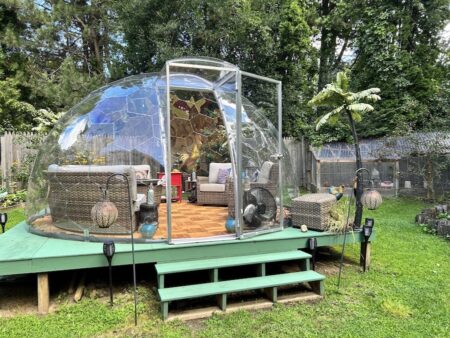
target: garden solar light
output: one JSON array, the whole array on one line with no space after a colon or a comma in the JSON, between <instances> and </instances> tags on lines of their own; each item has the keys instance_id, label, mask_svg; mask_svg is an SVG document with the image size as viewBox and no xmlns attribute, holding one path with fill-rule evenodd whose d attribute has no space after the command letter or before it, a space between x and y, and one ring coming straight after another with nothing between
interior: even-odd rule
<instances>
[{"instance_id":1,"label":"garden solar light","mask_svg":"<svg viewBox=\"0 0 450 338\"><path fill-rule=\"evenodd\" d=\"M316 257L317 247L317 239L315 238L309 238L308 241L308 246L310 251L311 249L312 255L312 269L315 270Z\"/></svg>"},{"instance_id":2,"label":"garden solar light","mask_svg":"<svg viewBox=\"0 0 450 338\"><path fill-rule=\"evenodd\" d=\"M8 217L7 213L0 213L0 223L2 227L2 233L6 232L5 231L5 227L8 219Z\"/></svg>"},{"instance_id":3,"label":"garden solar light","mask_svg":"<svg viewBox=\"0 0 450 338\"><path fill-rule=\"evenodd\" d=\"M115 245L113 241L106 241L103 245L103 252L108 261L109 269L109 279L110 299L110 305L113 306L113 297L112 276L112 260L115 253Z\"/></svg>"},{"instance_id":4,"label":"garden solar light","mask_svg":"<svg viewBox=\"0 0 450 338\"><path fill-rule=\"evenodd\" d=\"M366 218L365 221L365 223L363 227L363 232L365 240L366 240L367 242L370 237L371 236L374 224L374 219L372 218Z\"/></svg>"}]
</instances>

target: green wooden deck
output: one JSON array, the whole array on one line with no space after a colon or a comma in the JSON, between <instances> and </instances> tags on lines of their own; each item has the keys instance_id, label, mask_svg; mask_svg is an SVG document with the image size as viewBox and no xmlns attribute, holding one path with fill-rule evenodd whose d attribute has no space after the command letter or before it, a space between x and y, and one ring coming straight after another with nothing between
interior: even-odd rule
<instances>
[{"instance_id":1,"label":"green wooden deck","mask_svg":"<svg viewBox=\"0 0 450 338\"><path fill-rule=\"evenodd\" d=\"M25 221L0 236L0 276L31 273L40 273L100 267L107 266L107 262L102 251L102 243L75 241L50 238L28 233ZM149 243L135 245L136 256L136 263L155 263L172 262L197 259L214 258L287 251L301 249L307 247L308 238L317 237L318 246L329 246L342 244L344 236L331 233L310 231L303 233L293 228L289 228L282 231L241 240L234 240L185 244ZM113 265L131 265L131 244L116 244L116 254L113 260ZM347 243L354 243L364 241L361 232L347 235Z\"/></svg>"}]
</instances>

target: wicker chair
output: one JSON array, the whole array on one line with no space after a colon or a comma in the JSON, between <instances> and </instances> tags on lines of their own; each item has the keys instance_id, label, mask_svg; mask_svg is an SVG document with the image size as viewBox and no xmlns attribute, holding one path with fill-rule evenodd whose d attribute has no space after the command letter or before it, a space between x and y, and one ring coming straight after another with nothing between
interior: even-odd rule
<instances>
[{"instance_id":1,"label":"wicker chair","mask_svg":"<svg viewBox=\"0 0 450 338\"><path fill-rule=\"evenodd\" d=\"M275 197L278 193L279 173L279 167L277 163L266 161L262 165L258 181L254 182L250 182L250 189L260 187L269 190L271 194ZM230 178L227 183L227 185L228 209L229 216L235 218L235 200L234 187L233 180Z\"/></svg>"},{"instance_id":2,"label":"wicker chair","mask_svg":"<svg viewBox=\"0 0 450 338\"><path fill-rule=\"evenodd\" d=\"M221 184L217 183L217 178L219 169L231 169L231 163L210 163L209 170L209 177L202 176L198 176L197 179L196 190L197 188L197 203L205 205L228 205L228 198L227 193L226 184Z\"/></svg>"},{"instance_id":3,"label":"wicker chair","mask_svg":"<svg viewBox=\"0 0 450 338\"><path fill-rule=\"evenodd\" d=\"M100 228L94 224L91 218L91 209L98 202L102 200L102 192L100 188L105 188L107 180L114 172L66 172L62 171L58 172L46 171L49 184L49 197L48 199L50 211L54 224L61 229L71 231L82 232L86 229L93 234L130 234L130 213L132 218L133 230L136 224L135 217L136 201L137 197L136 186L136 179L134 169L130 168L123 173L129 178L131 196L131 200L128 199L128 188L126 182L120 177L115 177L110 180L108 195L109 200L115 204L118 210L118 217L116 222L108 228Z\"/></svg>"}]
</instances>

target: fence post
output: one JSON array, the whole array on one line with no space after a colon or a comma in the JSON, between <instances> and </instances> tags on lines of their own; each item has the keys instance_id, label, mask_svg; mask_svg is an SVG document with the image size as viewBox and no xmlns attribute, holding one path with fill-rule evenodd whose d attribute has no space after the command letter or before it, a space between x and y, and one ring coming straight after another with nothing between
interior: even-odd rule
<instances>
[{"instance_id":1,"label":"fence post","mask_svg":"<svg viewBox=\"0 0 450 338\"><path fill-rule=\"evenodd\" d=\"M396 160L395 163L394 183L395 191L395 197L398 197L399 194L400 182L399 178L400 174L400 169L399 160Z\"/></svg>"}]
</instances>

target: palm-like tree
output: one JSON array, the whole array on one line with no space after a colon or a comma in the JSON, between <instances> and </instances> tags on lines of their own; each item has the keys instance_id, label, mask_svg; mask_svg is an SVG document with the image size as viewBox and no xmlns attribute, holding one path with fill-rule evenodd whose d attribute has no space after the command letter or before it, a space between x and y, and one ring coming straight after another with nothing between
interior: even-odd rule
<instances>
[{"instance_id":1,"label":"palm-like tree","mask_svg":"<svg viewBox=\"0 0 450 338\"><path fill-rule=\"evenodd\" d=\"M336 81L327 85L307 103L311 106L320 107L335 108L320 117L316 125L316 131L326 123L335 124L339 119L341 115L348 119L354 141L356 160L356 169L362 168L362 162L357 132L355 124L361 121L363 114L368 113L374 110L373 106L366 102L375 102L381 99L379 95L381 89L377 88L371 88L356 93L349 91L349 80L346 72L339 72L336 77ZM358 172L357 176L356 195L356 208L354 226L358 228L361 224L362 214L362 208L361 197L363 192L362 185L362 173Z\"/></svg>"}]
</instances>

